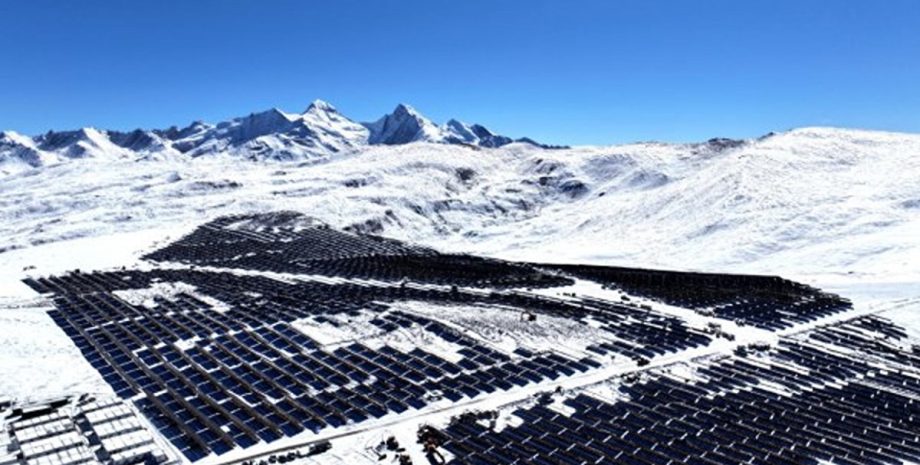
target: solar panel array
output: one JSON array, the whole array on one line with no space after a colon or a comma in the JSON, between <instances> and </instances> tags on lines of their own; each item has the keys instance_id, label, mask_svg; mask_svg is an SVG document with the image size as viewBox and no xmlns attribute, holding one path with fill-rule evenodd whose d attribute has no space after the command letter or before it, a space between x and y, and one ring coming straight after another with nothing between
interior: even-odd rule
<instances>
[{"instance_id":1,"label":"solar panel array","mask_svg":"<svg viewBox=\"0 0 920 465\"><path fill-rule=\"evenodd\" d=\"M571 359L554 353L515 352L509 355L461 335L444 324L426 317L390 310L382 301L403 299L445 301L458 294L443 290L306 283L292 284L264 278L188 270L156 270L144 272L79 273L30 281L36 289L53 293L56 309L48 312L121 398L130 399L190 461L261 443L369 420L427 407L434 392L454 402L586 372L599 366L596 361ZM387 346L372 348L357 342L327 349L289 324L296 319L355 314L360 310L379 314L370 322L388 332L414 326L459 347L460 361L455 363L419 347L407 353ZM230 305L220 312L199 298L182 292L169 298L155 298L153 307L130 304L113 293L129 286L145 287L155 282L187 283Z\"/></svg>"},{"instance_id":2,"label":"solar panel array","mask_svg":"<svg viewBox=\"0 0 920 465\"><path fill-rule=\"evenodd\" d=\"M620 397L616 401L581 392L561 398L562 409L536 404L512 410L519 423L497 430L468 416L459 417L445 428L426 433L453 456L452 464L571 464L618 463L642 465L655 464L807 464L830 463L853 465L892 464L920 461L920 372L897 365L886 367L787 339L776 350L765 356L731 358L694 363L699 379L690 380L659 373L637 382L622 382L618 388Z\"/></svg>"},{"instance_id":3,"label":"solar panel array","mask_svg":"<svg viewBox=\"0 0 920 465\"><path fill-rule=\"evenodd\" d=\"M460 255L447 255L386 239L340 232L321 227L291 228L277 225L298 217L285 214L279 217L240 216L217 219L176 242L148 255L148 259L194 266L68 274L25 280L36 291L50 296L56 308L49 313L118 395L134 404L189 462L295 436L316 434L385 417L396 418L443 401L460 404L501 392L536 387L552 381L591 373L615 363L640 364L711 344L713 336L676 317L648 308L591 298L561 299L520 290L571 284L571 276L594 279L688 308L718 308L719 316L738 318L763 328L778 329L848 309L848 302L808 287L775 278L688 275L637 270L543 266ZM521 347L509 352L466 334L438 319L393 306L402 302L461 306L469 312L517 311L566 319L589 327L599 335L583 353ZM480 464L499 459L530 463L577 460L526 437L533 429L509 439L524 449L476 447L477 453L467 454L467 441L508 441L461 422L445 431L445 448ZM714 387L695 387L694 393L718 388L724 397L753 389L749 380L767 375L740 364L708 367ZM378 337L373 344L359 336L324 344L301 327L334 326L350 319L364 319ZM387 344L384 335L403 331L454 349L451 354L419 347L405 349ZM565 423L575 430L541 431L541 439L577 442L566 435L601 427ZM578 450L584 463L612 452L598 444ZM345 279L272 278L260 271L329 276ZM761 299L776 308L751 306L730 315L734 305ZM526 414L536 421L552 412L538 409ZM129 298L134 290L146 296L143 304ZM785 348L783 353L801 354L804 349ZM723 381L724 369L735 374ZM624 447L638 445L631 438Z\"/></svg>"}]
</instances>

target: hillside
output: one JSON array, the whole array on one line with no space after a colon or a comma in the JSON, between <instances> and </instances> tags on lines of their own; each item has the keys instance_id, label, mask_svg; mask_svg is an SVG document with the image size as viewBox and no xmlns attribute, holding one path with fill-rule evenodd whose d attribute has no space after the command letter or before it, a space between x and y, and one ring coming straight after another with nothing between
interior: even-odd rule
<instances>
[{"instance_id":1,"label":"hillside","mask_svg":"<svg viewBox=\"0 0 920 465\"><path fill-rule=\"evenodd\" d=\"M223 214L288 209L304 212L335 227L382 234L447 251L460 250L512 259L627 265L720 271L781 273L799 276L855 274L896 279L917 278L920 269L920 188L915 179L920 170L920 135L820 128L805 128L748 141L713 140L707 143L670 145L657 143L550 150L519 143L491 149L419 142L402 145L371 145L349 154L309 161L246 161L230 155L137 162L116 157L93 157L29 170L5 177L0 185L0 261L9 274L41 260L20 249L53 242L131 232L179 229Z\"/></svg>"}]
</instances>

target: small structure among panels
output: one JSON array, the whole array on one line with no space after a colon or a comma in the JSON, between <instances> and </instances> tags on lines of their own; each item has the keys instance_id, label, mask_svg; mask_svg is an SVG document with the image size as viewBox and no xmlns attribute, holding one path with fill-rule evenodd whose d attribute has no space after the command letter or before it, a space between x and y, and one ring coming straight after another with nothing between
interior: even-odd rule
<instances>
[{"instance_id":1,"label":"small structure among panels","mask_svg":"<svg viewBox=\"0 0 920 465\"><path fill-rule=\"evenodd\" d=\"M129 405L117 399L94 400L86 399L75 401L68 399L61 399L53 402L12 407L0 421L4 428L0 436L0 462L4 465L124 465L142 463L149 465L177 463L166 451Z\"/></svg>"}]
</instances>

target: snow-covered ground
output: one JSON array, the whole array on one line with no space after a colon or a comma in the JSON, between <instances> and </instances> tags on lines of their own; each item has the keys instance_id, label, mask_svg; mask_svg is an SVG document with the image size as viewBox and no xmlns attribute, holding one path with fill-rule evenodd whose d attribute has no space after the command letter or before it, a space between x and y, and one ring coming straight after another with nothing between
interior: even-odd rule
<instances>
[{"instance_id":1,"label":"snow-covered ground","mask_svg":"<svg viewBox=\"0 0 920 465\"><path fill-rule=\"evenodd\" d=\"M294 209L337 227L352 227L447 250L527 260L778 274L800 279L920 281L920 135L817 128L808 128L750 141L732 149L712 144L681 145L649 144L548 150L521 143L490 150L423 142L396 146L370 146L361 151L307 162L252 162L212 156L180 161L77 160L6 176L0 183L0 260L5 286L27 266L39 266L60 253L80 253L71 245L16 254L16 249L89 237L107 237L123 233L138 234L94 242L102 248L89 253L94 261L124 249L123 239L150 238L165 230L179 230L227 213ZM57 267L80 267L79 260L54 260Z\"/></svg>"},{"instance_id":2,"label":"snow-covered ground","mask_svg":"<svg viewBox=\"0 0 920 465\"><path fill-rule=\"evenodd\" d=\"M15 303L0 301L0 398L9 397L22 401L37 400L76 393L112 393L112 389L86 360L71 340L51 319L45 312L53 307L35 300Z\"/></svg>"}]
</instances>

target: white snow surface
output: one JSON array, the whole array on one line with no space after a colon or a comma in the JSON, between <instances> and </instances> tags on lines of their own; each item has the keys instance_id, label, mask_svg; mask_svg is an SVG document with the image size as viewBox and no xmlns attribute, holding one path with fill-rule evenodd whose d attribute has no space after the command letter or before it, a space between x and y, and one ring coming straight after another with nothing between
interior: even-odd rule
<instances>
[{"instance_id":1,"label":"white snow surface","mask_svg":"<svg viewBox=\"0 0 920 465\"><path fill-rule=\"evenodd\" d=\"M0 397L7 397L26 402L76 393L95 393L112 394L112 389L82 355L70 338L51 319L45 311L51 308L50 304L37 301L11 303L5 300L0 300L0 385Z\"/></svg>"},{"instance_id":2,"label":"white snow surface","mask_svg":"<svg viewBox=\"0 0 920 465\"><path fill-rule=\"evenodd\" d=\"M721 149L716 144L637 144L548 151L528 144L511 144L494 150L419 142L396 146L374 146L314 161L246 161L234 156L164 159L144 162L122 159L115 155L36 167L0 179L0 264L5 288L24 274L22 269L47 262L51 250L94 257L128 248L117 237L131 238L140 248L149 248L153 239L186 229L216 216L238 212L298 210L338 229L350 226L444 250L523 260L778 274L812 283L856 279L920 282L920 135L808 127ZM76 239L120 235L112 239L80 243L80 247L56 245ZM336 118L317 103L303 115ZM79 260L54 260L55 267L66 269L83 267ZM265 119L292 122L281 112Z\"/></svg>"}]
</instances>

